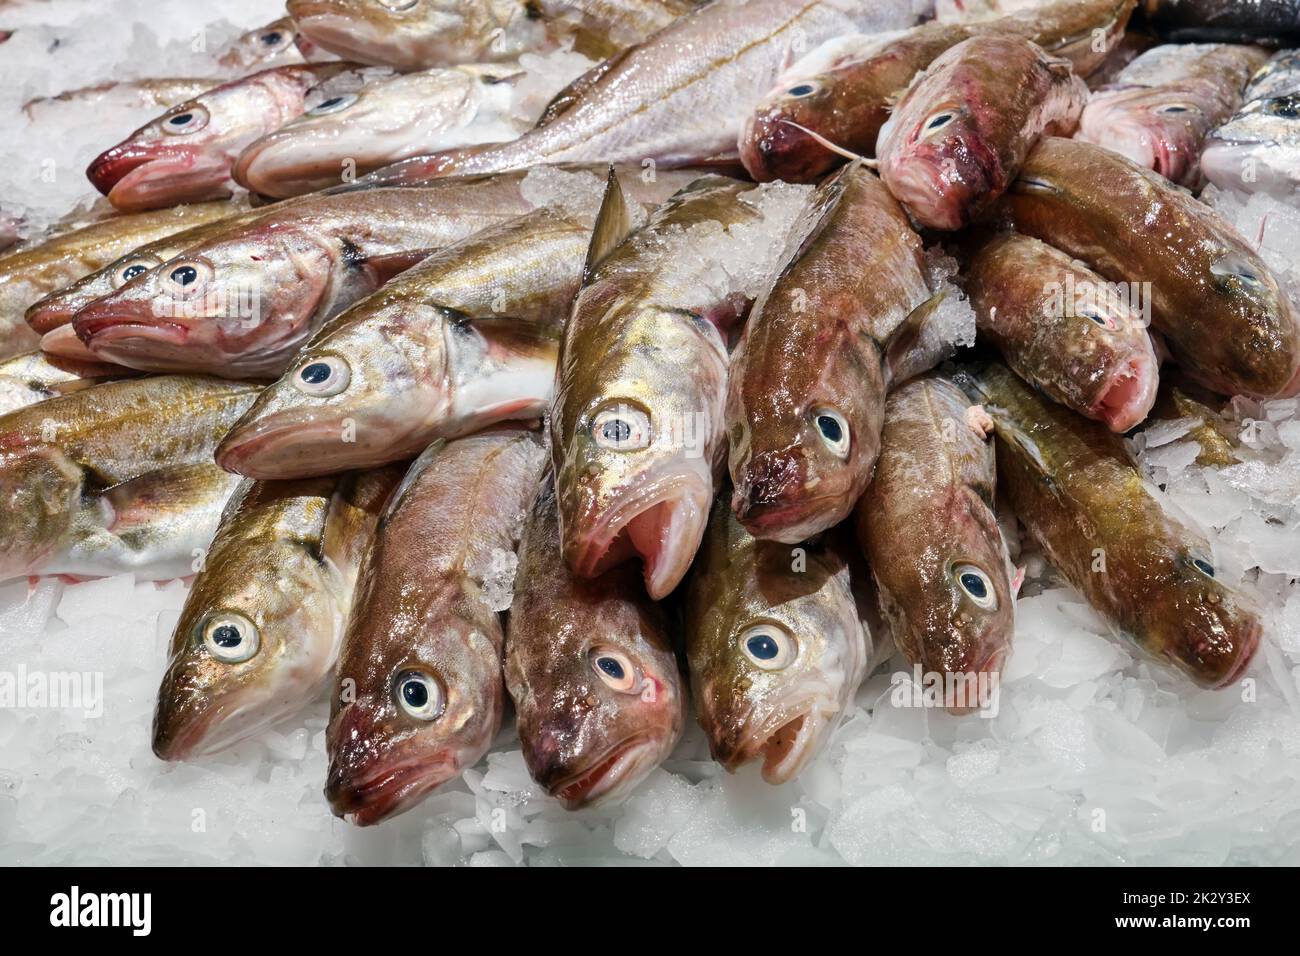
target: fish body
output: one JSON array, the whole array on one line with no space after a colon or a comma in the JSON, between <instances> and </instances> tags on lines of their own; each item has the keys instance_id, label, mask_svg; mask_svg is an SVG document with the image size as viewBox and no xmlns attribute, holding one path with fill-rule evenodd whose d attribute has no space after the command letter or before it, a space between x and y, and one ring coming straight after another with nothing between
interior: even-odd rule
<instances>
[{"instance_id":1,"label":"fish body","mask_svg":"<svg viewBox=\"0 0 1300 956\"><path fill-rule=\"evenodd\" d=\"M23 111L34 123L52 123L60 120L64 109L83 110L88 106L93 106L107 114L145 108L168 109L193 98L216 85L219 81L209 78L174 77L103 83L71 90L53 96L32 98L23 104Z\"/></svg>"},{"instance_id":2,"label":"fish body","mask_svg":"<svg viewBox=\"0 0 1300 956\"><path fill-rule=\"evenodd\" d=\"M989 366L962 385L982 402L995 424L998 481L1021 524L1051 562L1088 602L1146 653L1180 670L1201 686L1226 687L1240 678L1259 644L1262 624L1240 595L1217 578L1207 542L1167 514L1130 461L1118 436L1058 405L1044 400L1003 366Z\"/></svg>"},{"instance_id":3,"label":"fish body","mask_svg":"<svg viewBox=\"0 0 1300 956\"><path fill-rule=\"evenodd\" d=\"M1241 103L1242 90L1249 77L1264 64L1267 54L1255 47L1227 45L1165 45L1148 50L1130 63L1109 86L1093 94L1080 120L1078 139L1111 149L1179 184L1195 188L1201 179L1199 159L1206 134L1229 118Z\"/></svg>"},{"instance_id":4,"label":"fish body","mask_svg":"<svg viewBox=\"0 0 1300 956\"><path fill-rule=\"evenodd\" d=\"M0 361L0 417L19 408L76 391L128 373L119 367L103 363L72 360L49 355L39 350L22 354Z\"/></svg>"},{"instance_id":5,"label":"fish body","mask_svg":"<svg viewBox=\"0 0 1300 956\"><path fill-rule=\"evenodd\" d=\"M890 357L890 349L911 315L932 297L925 278L922 244L903 211L876 176L856 163L819 188L795 237L799 242L772 288L757 300L733 359L726 401L726 427L730 438L729 467L734 487L732 506L741 523L755 536L795 544L845 519L868 484L878 450L886 389L902 370Z\"/></svg>"},{"instance_id":6,"label":"fish body","mask_svg":"<svg viewBox=\"0 0 1300 956\"><path fill-rule=\"evenodd\" d=\"M936 21L944 23L977 21L1004 16L1038 11L1054 5L1052 0L936 0L934 13Z\"/></svg>"},{"instance_id":7,"label":"fish body","mask_svg":"<svg viewBox=\"0 0 1300 956\"><path fill-rule=\"evenodd\" d=\"M774 785L791 781L820 753L851 705L873 656L872 639L859 613L850 571L851 546L842 533L831 534L805 548L799 561L789 547L751 537L732 515L725 495L716 502L704 543L692 571L686 611L686 649L697 719L707 735L714 758L730 771L761 757L763 778Z\"/></svg>"},{"instance_id":8,"label":"fish body","mask_svg":"<svg viewBox=\"0 0 1300 956\"><path fill-rule=\"evenodd\" d=\"M994 509L996 473L993 445L972 422L970 401L950 380L934 375L913 380L889 395L876 475L856 509L857 536L875 577L882 615L900 652L925 672L961 677L969 688L982 675L999 675L1011 651L1014 628L1014 573ZM945 704L956 711L970 710L974 700L947 700Z\"/></svg>"},{"instance_id":9,"label":"fish body","mask_svg":"<svg viewBox=\"0 0 1300 956\"><path fill-rule=\"evenodd\" d=\"M1209 135L1200 161L1203 175L1219 188L1242 194L1262 192L1284 200L1293 200L1300 190L1300 51L1290 50L1279 53L1255 75L1243 96L1244 104L1236 114Z\"/></svg>"},{"instance_id":10,"label":"fish body","mask_svg":"<svg viewBox=\"0 0 1300 956\"><path fill-rule=\"evenodd\" d=\"M1234 42L1262 41L1294 45L1300 38L1300 2L1296 0L1142 0L1142 8L1149 23L1172 42L1203 41Z\"/></svg>"},{"instance_id":11,"label":"fish body","mask_svg":"<svg viewBox=\"0 0 1300 956\"><path fill-rule=\"evenodd\" d=\"M165 376L109 382L21 408L0 418L0 578L53 573L100 575L134 571L137 575L164 578L192 573L193 549L206 547L236 479L216 467L211 458L217 441L252 402L257 386L211 379Z\"/></svg>"},{"instance_id":12,"label":"fish body","mask_svg":"<svg viewBox=\"0 0 1300 956\"><path fill-rule=\"evenodd\" d=\"M330 764L325 793L334 812L360 825L373 824L411 807L433 789L480 761L500 726L505 694L501 675L504 633L498 611L521 528L546 458L543 445L536 433L515 429L490 431L433 447L416 461L392 499L362 570L339 661L327 740Z\"/></svg>"},{"instance_id":13,"label":"fish body","mask_svg":"<svg viewBox=\"0 0 1300 956\"><path fill-rule=\"evenodd\" d=\"M1119 293L1117 287L1063 253L1035 239L1010 233L991 238L971 257L966 270L966 292L976 315L978 335L998 347L1009 367L1052 399L1089 418L1105 422L1113 432L1127 432L1141 422L1154 404L1159 383L1159 364L1138 303Z\"/></svg>"},{"instance_id":14,"label":"fish body","mask_svg":"<svg viewBox=\"0 0 1300 956\"><path fill-rule=\"evenodd\" d=\"M1039 136L1072 134L1089 95L1085 84L1072 71L1068 61L1050 56L1025 38L1006 34L985 34L963 41L939 56L911 86L881 130L876 148L881 179L916 221L929 228L955 231L975 219L1006 190Z\"/></svg>"},{"instance_id":15,"label":"fish body","mask_svg":"<svg viewBox=\"0 0 1300 956\"><path fill-rule=\"evenodd\" d=\"M93 353L120 364L152 371L195 371L231 377L272 378L281 374L317 327L431 252L460 240L486 226L524 213L533 208L520 190L521 175L408 189L358 189L304 198L285 207L272 207L265 215L187 250L83 308L73 319L76 333Z\"/></svg>"},{"instance_id":16,"label":"fish body","mask_svg":"<svg viewBox=\"0 0 1300 956\"><path fill-rule=\"evenodd\" d=\"M509 619L504 670L505 684L514 704L525 762L533 779L570 809L619 801L668 756L681 734L685 720L685 690L669 639L665 611L647 596L633 567L624 564L593 578L579 577L567 569L559 531L556 497L548 479L529 513L520 547L518 571Z\"/></svg>"},{"instance_id":17,"label":"fish body","mask_svg":"<svg viewBox=\"0 0 1300 956\"><path fill-rule=\"evenodd\" d=\"M133 249L162 237L230 215L230 204L215 202L129 215L115 216L62 230L41 241L26 244L0 257L0 359L37 347L38 338L24 320L24 313L35 301L99 269Z\"/></svg>"},{"instance_id":18,"label":"fish body","mask_svg":"<svg viewBox=\"0 0 1300 956\"><path fill-rule=\"evenodd\" d=\"M391 467L379 471L292 482L242 482L231 496L172 635L168 664L159 689L153 729L153 751L164 760L181 760L218 752L253 736L309 703L327 678L337 655L357 573L385 500L402 475L402 469Z\"/></svg>"},{"instance_id":19,"label":"fish body","mask_svg":"<svg viewBox=\"0 0 1300 956\"><path fill-rule=\"evenodd\" d=\"M523 168L542 163L611 161L639 163L651 158L659 165L692 166L734 156L742 110L770 89L790 48L819 43L867 25L880 26L872 5L842 0L719 0L685 16L602 67L600 74L558 116L510 142L470 147L407 160L371 175L375 182L416 181L433 176Z\"/></svg>"},{"instance_id":20,"label":"fish body","mask_svg":"<svg viewBox=\"0 0 1300 956\"><path fill-rule=\"evenodd\" d=\"M1153 172L1107 150L1077 141L1046 137L1031 154L1006 197L1006 208L1018 231L1033 236L1082 261L1111 282L1123 283L1149 303L1152 323L1168 343L1177 363L1204 385L1221 393L1268 397L1293 395L1300 390L1300 323L1283 290L1247 241L1208 207Z\"/></svg>"},{"instance_id":21,"label":"fish body","mask_svg":"<svg viewBox=\"0 0 1300 956\"><path fill-rule=\"evenodd\" d=\"M1119 43L1137 0L1065 0L1029 15L1003 17L975 23L928 22L907 31L889 34L851 34L830 40L785 69L745 121L739 137L740 157L749 173L760 182L779 178L794 182L813 182L842 162L844 157L825 144L862 156L874 156L880 130L915 77L953 46L983 33L1008 33L1029 39L1048 53L1071 60L1075 74L1084 78L1098 69L1111 49Z\"/></svg>"},{"instance_id":22,"label":"fish body","mask_svg":"<svg viewBox=\"0 0 1300 956\"><path fill-rule=\"evenodd\" d=\"M304 112L307 95L315 86L351 66L340 63L275 67L216 87L175 106L95 158L87 169L87 178L120 210L137 211L232 196L231 168L244 147Z\"/></svg>"}]
</instances>

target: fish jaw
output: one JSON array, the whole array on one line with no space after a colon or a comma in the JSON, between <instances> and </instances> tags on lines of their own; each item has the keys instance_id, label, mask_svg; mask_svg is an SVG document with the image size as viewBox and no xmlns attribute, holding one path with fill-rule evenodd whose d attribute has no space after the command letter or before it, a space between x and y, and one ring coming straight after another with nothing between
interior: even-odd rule
<instances>
[{"instance_id":1,"label":"fish jaw","mask_svg":"<svg viewBox=\"0 0 1300 956\"><path fill-rule=\"evenodd\" d=\"M347 441L346 414L338 416L333 409L298 408L263 415L256 404L218 445L215 455L218 465L227 471L262 480L310 477L358 467L368 467L413 454L423 446L418 439L404 440L390 429L362 423L355 428L357 436L381 436L384 440L375 448L371 442Z\"/></svg>"},{"instance_id":2,"label":"fish jaw","mask_svg":"<svg viewBox=\"0 0 1300 956\"><path fill-rule=\"evenodd\" d=\"M1091 101L1082 114L1077 138L1120 154L1145 168L1151 169L1173 182L1183 185L1193 185L1198 171L1197 153L1203 128L1197 121L1202 114L1196 113L1192 119L1161 118L1153 111L1168 104L1168 93L1154 97L1146 88L1105 94Z\"/></svg>"},{"instance_id":3,"label":"fish jaw","mask_svg":"<svg viewBox=\"0 0 1300 956\"><path fill-rule=\"evenodd\" d=\"M1199 685L1213 689L1224 689L1239 681L1250 665L1262 638L1262 624L1256 615L1220 598L1218 603L1203 602L1191 610L1190 616L1169 646L1167 653L1169 659Z\"/></svg>"},{"instance_id":4,"label":"fish jaw","mask_svg":"<svg viewBox=\"0 0 1300 956\"><path fill-rule=\"evenodd\" d=\"M1092 410L1093 417L1104 422L1112 432L1125 433L1144 421L1156 401L1159 383L1158 364L1153 354L1136 353L1111 374Z\"/></svg>"},{"instance_id":5,"label":"fish jaw","mask_svg":"<svg viewBox=\"0 0 1300 956\"><path fill-rule=\"evenodd\" d=\"M707 708L702 709L700 720L707 733L713 758L730 773L761 758L763 779L769 784L780 785L796 778L820 751L828 731L834 727L839 707L819 692L810 697L802 697L790 704L780 703L769 711L754 709L744 714L720 718Z\"/></svg>"},{"instance_id":6,"label":"fish jaw","mask_svg":"<svg viewBox=\"0 0 1300 956\"><path fill-rule=\"evenodd\" d=\"M813 183L840 162L841 158L819 143L804 129L786 116L779 105L755 113L747 118L738 139L739 156L746 170L757 182L767 182L779 179L790 182Z\"/></svg>"},{"instance_id":7,"label":"fish jaw","mask_svg":"<svg viewBox=\"0 0 1300 956\"><path fill-rule=\"evenodd\" d=\"M941 140L914 143L896 152L881 155L881 176L893 194L915 219L928 228L950 231L962 228L979 208L984 198L992 194L1001 176L998 156L971 127L964 125ZM882 144L887 133L882 129Z\"/></svg>"},{"instance_id":8,"label":"fish jaw","mask_svg":"<svg viewBox=\"0 0 1300 956\"><path fill-rule=\"evenodd\" d=\"M40 349L47 354L69 359L93 362L103 362L100 358L90 351L86 347L77 337L71 325L67 324L53 328L41 337Z\"/></svg>"},{"instance_id":9,"label":"fish jaw","mask_svg":"<svg viewBox=\"0 0 1300 956\"><path fill-rule=\"evenodd\" d=\"M618 803L626 797L663 758L660 745L652 739L634 736L615 745L575 774L547 785L548 792L570 810Z\"/></svg>"},{"instance_id":10,"label":"fish jaw","mask_svg":"<svg viewBox=\"0 0 1300 956\"><path fill-rule=\"evenodd\" d=\"M117 209L128 212L146 210L165 206L226 198L232 195L229 179L229 160L210 155L201 149L157 148L143 147L133 151L134 156L147 155L142 161L134 162L128 167L118 166L121 171L105 195ZM87 172L98 187L96 161ZM103 173L97 173L106 182Z\"/></svg>"}]
</instances>

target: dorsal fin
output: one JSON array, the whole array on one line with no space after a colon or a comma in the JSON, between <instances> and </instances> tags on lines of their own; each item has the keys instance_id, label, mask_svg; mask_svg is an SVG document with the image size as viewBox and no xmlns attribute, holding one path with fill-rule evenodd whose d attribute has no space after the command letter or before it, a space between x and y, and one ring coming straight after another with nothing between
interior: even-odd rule
<instances>
[{"instance_id":1,"label":"dorsal fin","mask_svg":"<svg viewBox=\"0 0 1300 956\"><path fill-rule=\"evenodd\" d=\"M614 166L610 164L605 192L595 222L591 239L584 264L583 275L584 285L589 281L592 271L604 258L626 239L631 230L632 217L623 194Z\"/></svg>"}]
</instances>

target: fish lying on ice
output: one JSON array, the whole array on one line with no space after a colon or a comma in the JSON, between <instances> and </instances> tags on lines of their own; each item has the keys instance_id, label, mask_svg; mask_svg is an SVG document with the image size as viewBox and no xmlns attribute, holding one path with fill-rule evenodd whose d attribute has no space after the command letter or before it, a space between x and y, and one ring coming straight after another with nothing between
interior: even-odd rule
<instances>
[{"instance_id":1,"label":"fish lying on ice","mask_svg":"<svg viewBox=\"0 0 1300 956\"><path fill-rule=\"evenodd\" d=\"M1206 178L1217 187L1241 194L1264 193L1293 202L1300 191L1300 51L1290 50L1279 53L1255 75L1243 94L1244 105L1233 117L1209 134L1201 159L1201 169Z\"/></svg>"}]
</instances>

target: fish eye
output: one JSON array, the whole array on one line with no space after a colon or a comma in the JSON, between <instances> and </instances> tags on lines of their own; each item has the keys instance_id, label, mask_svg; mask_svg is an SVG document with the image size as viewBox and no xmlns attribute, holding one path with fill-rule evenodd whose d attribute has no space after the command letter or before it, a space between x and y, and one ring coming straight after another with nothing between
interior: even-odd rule
<instances>
[{"instance_id":1,"label":"fish eye","mask_svg":"<svg viewBox=\"0 0 1300 956\"><path fill-rule=\"evenodd\" d=\"M201 130L208 124L209 118L208 111L202 106L195 104L165 117L162 121L162 128L165 133L176 135L187 135Z\"/></svg>"},{"instance_id":2,"label":"fish eye","mask_svg":"<svg viewBox=\"0 0 1300 956\"><path fill-rule=\"evenodd\" d=\"M330 355L312 359L302 365L293 373L292 382L297 389L305 394L317 397L328 397L339 393L346 389L350 381L350 366L342 357Z\"/></svg>"},{"instance_id":3,"label":"fish eye","mask_svg":"<svg viewBox=\"0 0 1300 956\"><path fill-rule=\"evenodd\" d=\"M602 409L594 416L591 432L593 438L598 446L621 451L642 449L650 444L651 424L649 414L637 407L622 402Z\"/></svg>"},{"instance_id":4,"label":"fish eye","mask_svg":"<svg viewBox=\"0 0 1300 956\"><path fill-rule=\"evenodd\" d=\"M330 97L324 100L308 111L308 115L315 116L326 115L343 111L355 103L359 97L355 94L350 93Z\"/></svg>"},{"instance_id":5,"label":"fish eye","mask_svg":"<svg viewBox=\"0 0 1300 956\"><path fill-rule=\"evenodd\" d=\"M956 113L946 110L933 115L922 124L920 135L927 136L937 132L948 126L956 119Z\"/></svg>"},{"instance_id":6,"label":"fish eye","mask_svg":"<svg viewBox=\"0 0 1300 956\"><path fill-rule=\"evenodd\" d=\"M394 681L393 688L394 699L399 708L413 718L423 721L433 721L441 716L445 708L445 695L442 687L438 680L425 672L417 670L404 670L398 674Z\"/></svg>"},{"instance_id":7,"label":"fish eye","mask_svg":"<svg viewBox=\"0 0 1300 956\"><path fill-rule=\"evenodd\" d=\"M1294 94L1269 100L1264 107L1270 114L1284 119L1293 120L1300 118L1300 94Z\"/></svg>"},{"instance_id":8,"label":"fish eye","mask_svg":"<svg viewBox=\"0 0 1300 956\"><path fill-rule=\"evenodd\" d=\"M206 618L200 631L203 644L212 657L225 663L239 663L249 660L259 651L260 639L258 630L251 620L239 613L226 611L213 614Z\"/></svg>"},{"instance_id":9,"label":"fish eye","mask_svg":"<svg viewBox=\"0 0 1300 956\"><path fill-rule=\"evenodd\" d=\"M1237 279L1250 288L1261 288L1264 284L1262 278L1249 266L1248 261L1233 253L1229 253L1211 265L1211 272L1218 276Z\"/></svg>"},{"instance_id":10,"label":"fish eye","mask_svg":"<svg viewBox=\"0 0 1300 956\"><path fill-rule=\"evenodd\" d=\"M741 651L749 661L762 670L773 671L785 669L798 657L798 645L793 636L782 628L769 623L749 627L741 633L738 640Z\"/></svg>"},{"instance_id":11,"label":"fish eye","mask_svg":"<svg viewBox=\"0 0 1300 956\"><path fill-rule=\"evenodd\" d=\"M120 267L115 273L113 281L114 288L118 288L135 278L160 264L157 260L147 259L135 259Z\"/></svg>"},{"instance_id":12,"label":"fish eye","mask_svg":"<svg viewBox=\"0 0 1300 956\"><path fill-rule=\"evenodd\" d=\"M815 92L818 88L815 84L809 83L802 83L787 89L787 95L796 98L802 98L810 95Z\"/></svg>"},{"instance_id":13,"label":"fish eye","mask_svg":"<svg viewBox=\"0 0 1300 956\"><path fill-rule=\"evenodd\" d=\"M281 44L284 39L284 34L276 29L272 31L268 31L260 35L259 40L266 47L272 48Z\"/></svg>"},{"instance_id":14,"label":"fish eye","mask_svg":"<svg viewBox=\"0 0 1300 956\"><path fill-rule=\"evenodd\" d=\"M848 459L851 444L850 428L847 419L838 411L829 407L819 407L813 409L811 414L814 426L825 444L839 459Z\"/></svg>"},{"instance_id":15,"label":"fish eye","mask_svg":"<svg viewBox=\"0 0 1300 956\"><path fill-rule=\"evenodd\" d=\"M207 264L196 260L179 263L168 271L165 283L173 293L184 296L193 293L208 283L213 277L213 271Z\"/></svg>"},{"instance_id":16,"label":"fish eye","mask_svg":"<svg viewBox=\"0 0 1300 956\"><path fill-rule=\"evenodd\" d=\"M1199 112L1194 105L1175 103L1157 107L1152 111L1158 115L1182 115L1180 114Z\"/></svg>"},{"instance_id":17,"label":"fish eye","mask_svg":"<svg viewBox=\"0 0 1300 956\"><path fill-rule=\"evenodd\" d=\"M639 681L636 668L628 657L620 651L606 648L595 648L590 653L589 658L592 669L607 686L620 693L639 693Z\"/></svg>"},{"instance_id":18,"label":"fish eye","mask_svg":"<svg viewBox=\"0 0 1300 956\"><path fill-rule=\"evenodd\" d=\"M417 5L420 0L377 0L379 5L391 11L398 12L410 9Z\"/></svg>"},{"instance_id":19,"label":"fish eye","mask_svg":"<svg viewBox=\"0 0 1300 956\"><path fill-rule=\"evenodd\" d=\"M1102 327L1113 331L1117 329L1118 325L1115 319L1092 307L1086 307L1078 311L1079 316L1085 318Z\"/></svg>"},{"instance_id":20,"label":"fish eye","mask_svg":"<svg viewBox=\"0 0 1300 956\"><path fill-rule=\"evenodd\" d=\"M992 609L997 606L997 596L991 580L983 570L971 564L961 564L953 567L952 575L964 593L981 608Z\"/></svg>"},{"instance_id":21,"label":"fish eye","mask_svg":"<svg viewBox=\"0 0 1300 956\"><path fill-rule=\"evenodd\" d=\"M1202 557L1195 555L1186 555L1187 563L1203 575L1211 579L1215 579L1215 569L1212 563Z\"/></svg>"}]
</instances>

